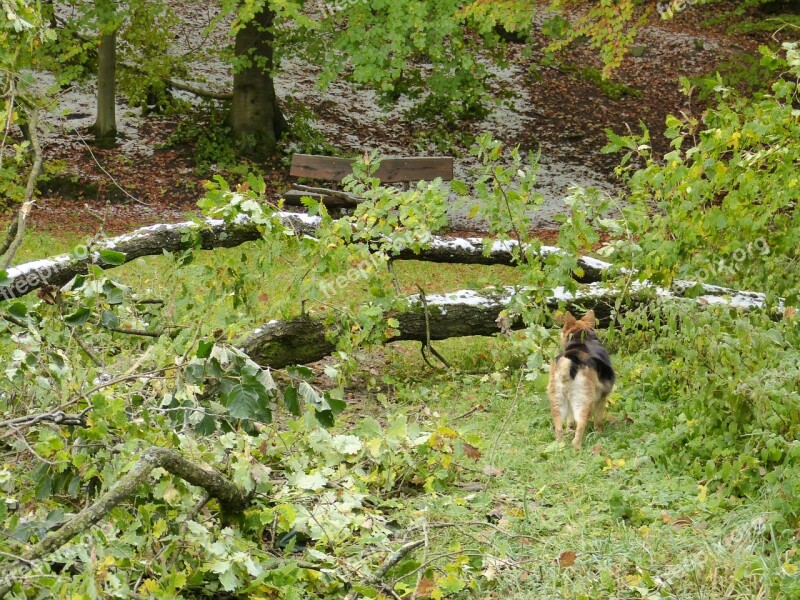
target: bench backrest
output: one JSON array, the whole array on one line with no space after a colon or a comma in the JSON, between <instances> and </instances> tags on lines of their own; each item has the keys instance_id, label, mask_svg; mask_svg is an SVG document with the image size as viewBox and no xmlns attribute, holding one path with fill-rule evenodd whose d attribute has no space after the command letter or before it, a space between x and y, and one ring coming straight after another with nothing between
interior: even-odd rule
<instances>
[{"instance_id":1,"label":"bench backrest","mask_svg":"<svg viewBox=\"0 0 800 600\"><path fill-rule=\"evenodd\" d=\"M393 183L417 181L430 181L438 177L444 180L449 181L453 179L453 157L416 157L414 158L383 158L377 171L373 176L379 179L383 183ZM293 154L290 172L291 176L302 177L324 181L340 181L352 172L352 165L358 159L354 159L298 154Z\"/></svg>"}]
</instances>

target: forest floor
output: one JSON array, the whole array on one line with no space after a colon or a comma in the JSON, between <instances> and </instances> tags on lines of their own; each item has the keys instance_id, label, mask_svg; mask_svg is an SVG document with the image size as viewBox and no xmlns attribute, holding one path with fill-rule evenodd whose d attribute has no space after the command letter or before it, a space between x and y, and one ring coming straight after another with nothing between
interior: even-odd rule
<instances>
[{"instance_id":1,"label":"forest floor","mask_svg":"<svg viewBox=\"0 0 800 600\"><path fill-rule=\"evenodd\" d=\"M546 203L533 222L543 230L554 229L553 217L563 206L562 199L570 185L595 186L614 192L613 170L619 157L601 153L608 127L618 133L638 132L642 123L649 128L657 155L667 150L662 134L666 115L682 112L699 116L705 104L680 92L680 77L699 77L740 64L752 66L758 45L769 37L765 33L729 35L723 25L703 26L700 19L712 16L708 7L688 7L671 21L663 21L654 13L635 39L637 57L629 56L610 81L600 81L596 51L586 45L571 48L549 66L539 65L545 40L535 40L533 56L523 56L523 45L509 45L507 66L493 69L496 96L505 96L485 119L461 122L456 126L408 118L404 101L387 111L379 105L375 93L339 81L323 92L316 87L316 69L297 60L287 61L275 82L289 118L312 136L319 134L346 156L360 155L365 149L376 149L385 155L453 155L456 159L456 177L468 180L477 163L468 150L474 136L486 130L507 144L541 152L539 183ZM237 177L211 163L198 167L195 147L169 143L182 116L142 115L142 110L118 102L119 145L109 149L92 147L86 129L93 121L94 89L86 83L65 91L60 101L63 112L49 116L50 129L43 135L47 168L33 222L41 231L67 229L82 234L94 234L103 218L105 232L114 233L161 221L176 221L192 211L203 192L201 183L218 172L235 183ZM275 198L288 186L287 159L278 155L270 164L258 165L268 181L270 194ZM202 78L210 88L230 89L230 68L220 63L202 63ZM183 44L191 48L202 22L191 23L184 35ZM462 230L481 229L455 212L452 227ZM197 111L194 127L207 127L207 114Z\"/></svg>"}]
</instances>

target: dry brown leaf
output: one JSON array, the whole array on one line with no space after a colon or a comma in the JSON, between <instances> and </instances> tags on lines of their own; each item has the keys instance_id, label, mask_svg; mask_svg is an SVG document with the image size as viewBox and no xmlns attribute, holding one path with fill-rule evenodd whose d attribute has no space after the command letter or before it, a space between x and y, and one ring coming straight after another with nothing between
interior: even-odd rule
<instances>
[{"instance_id":1,"label":"dry brown leaf","mask_svg":"<svg viewBox=\"0 0 800 600\"><path fill-rule=\"evenodd\" d=\"M662 511L661 515L663 523L670 525L678 526L678 527L689 524L694 523L691 517L684 515L677 517L673 517L666 511Z\"/></svg>"},{"instance_id":2,"label":"dry brown leaf","mask_svg":"<svg viewBox=\"0 0 800 600\"><path fill-rule=\"evenodd\" d=\"M573 551L565 551L560 554L557 560L559 567L564 568L574 565L577 557L577 554Z\"/></svg>"},{"instance_id":3,"label":"dry brown leaf","mask_svg":"<svg viewBox=\"0 0 800 600\"><path fill-rule=\"evenodd\" d=\"M435 588L433 581L429 578L423 577L420 581L415 591L415 595L419 597L427 597L431 595Z\"/></svg>"},{"instance_id":4,"label":"dry brown leaf","mask_svg":"<svg viewBox=\"0 0 800 600\"><path fill-rule=\"evenodd\" d=\"M485 465L482 470L483 474L492 477L497 477L502 476L503 470L498 468L491 465Z\"/></svg>"},{"instance_id":5,"label":"dry brown leaf","mask_svg":"<svg viewBox=\"0 0 800 600\"><path fill-rule=\"evenodd\" d=\"M495 523L504 517L504 507L500 506L496 506L495 508L490 511L487 515L487 519L491 522Z\"/></svg>"},{"instance_id":6,"label":"dry brown leaf","mask_svg":"<svg viewBox=\"0 0 800 600\"><path fill-rule=\"evenodd\" d=\"M476 482L458 482L454 484L460 488L466 491L476 492L483 491L484 487L482 483Z\"/></svg>"},{"instance_id":7,"label":"dry brown leaf","mask_svg":"<svg viewBox=\"0 0 800 600\"><path fill-rule=\"evenodd\" d=\"M480 459L482 455L479 449L465 442L463 445L464 454L469 458L476 461Z\"/></svg>"}]
</instances>

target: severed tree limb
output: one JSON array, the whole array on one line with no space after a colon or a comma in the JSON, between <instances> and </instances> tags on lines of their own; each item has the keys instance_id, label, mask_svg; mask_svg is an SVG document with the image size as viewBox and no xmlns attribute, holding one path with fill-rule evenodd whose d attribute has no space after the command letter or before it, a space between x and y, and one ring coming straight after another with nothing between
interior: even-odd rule
<instances>
[{"instance_id":1,"label":"severed tree limb","mask_svg":"<svg viewBox=\"0 0 800 600\"><path fill-rule=\"evenodd\" d=\"M190 84L180 82L166 77L163 81L166 86L193 94L201 97L225 101L232 100L233 94L229 92L221 92L198 87ZM136 69L136 67L128 63L122 64L126 68Z\"/></svg>"},{"instance_id":2,"label":"severed tree limb","mask_svg":"<svg viewBox=\"0 0 800 600\"><path fill-rule=\"evenodd\" d=\"M95 263L106 270L117 266L100 262L99 252L105 249L112 249L125 255L124 263L145 256L162 255L165 251L175 253L198 246L206 250L224 247L233 247L263 238L257 225L246 220L226 224L220 220L207 220L203 222L190 221L171 224L159 224L141 228L132 232L95 244L88 256L83 252L61 255L18 265L8 269L5 283L0 286L0 300L18 298L48 285L62 286L79 274L85 274L90 264ZM407 249L393 254L394 260L419 260L440 263L452 263L514 266L513 252L516 241L495 241L472 237L468 238L433 236L428 247L417 253ZM285 226L299 235L313 236L321 219L302 213L280 212L275 215ZM578 263L583 272L576 280L583 283L599 281L612 264L589 257L580 257ZM562 251L555 247L543 245L541 252L542 257Z\"/></svg>"},{"instance_id":3,"label":"severed tree limb","mask_svg":"<svg viewBox=\"0 0 800 600\"><path fill-rule=\"evenodd\" d=\"M53 552L81 533L95 525L117 506L135 494L139 486L145 482L153 469L160 467L193 485L204 488L208 495L218 501L224 515L236 515L246 509L250 502L250 496L215 469L188 461L176 452L164 448L150 447L128 473L119 479L98 501L84 509L65 523L58 529L49 533L37 544L25 552L19 559L19 563L0 579L0 599L13 588L14 584L25 576L33 567L35 562Z\"/></svg>"},{"instance_id":4,"label":"severed tree limb","mask_svg":"<svg viewBox=\"0 0 800 600\"><path fill-rule=\"evenodd\" d=\"M0 421L0 429L8 427L14 428L32 425L41 422L50 422L60 425L73 425L85 427L87 423L86 414L86 409L78 414L68 414L59 409L54 411L33 415L28 415L2 421Z\"/></svg>"},{"instance_id":5,"label":"severed tree limb","mask_svg":"<svg viewBox=\"0 0 800 600\"><path fill-rule=\"evenodd\" d=\"M519 329L525 326L520 317L508 323L498 323L498 317L506 308L516 292L515 288L503 288L498 291L485 291L464 290L445 294L427 295L424 303L418 294L408 297L406 306L392 311L390 316L398 321L397 333L384 343L399 341L418 341L425 344L429 341L466 336L487 336L496 334L508 329ZM765 294L736 290L703 284L703 294L695 298L686 298L685 293L692 282L684 282L672 290L636 283L626 294L618 288L597 283L581 286L575 295L558 287L546 301L547 311L563 307L574 313L592 308L600 322L608 321L618 299L624 297L623 308L630 309L652 301L654 296L677 301L695 302L702 305L720 305L740 309L767 308ZM330 340L336 336L335 327L326 325L331 319L305 316L287 321L271 321L258 327L254 331L233 343L259 364L275 368L318 361L332 353L336 345ZM773 310L776 318L782 313L784 307L780 305Z\"/></svg>"}]
</instances>

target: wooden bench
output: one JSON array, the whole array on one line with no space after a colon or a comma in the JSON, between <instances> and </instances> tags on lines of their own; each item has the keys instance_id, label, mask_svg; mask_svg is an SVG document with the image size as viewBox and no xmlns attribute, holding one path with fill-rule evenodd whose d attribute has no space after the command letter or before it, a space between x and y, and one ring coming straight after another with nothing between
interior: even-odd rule
<instances>
[{"instance_id":1,"label":"wooden bench","mask_svg":"<svg viewBox=\"0 0 800 600\"><path fill-rule=\"evenodd\" d=\"M400 183L407 190L413 181L431 181L437 178L447 181L453 180L453 157L413 157L411 158L382 158L378 170L372 175L385 184ZM299 154L294 154L291 161L290 176L328 182L340 182L353 171L353 164L359 159L355 159ZM295 184L292 189L282 195L286 203L298 205L302 197L310 197L325 204L328 208L340 208L353 207L360 201L357 197L345 192L319 187Z\"/></svg>"}]
</instances>

